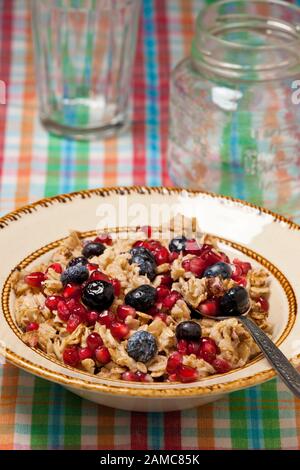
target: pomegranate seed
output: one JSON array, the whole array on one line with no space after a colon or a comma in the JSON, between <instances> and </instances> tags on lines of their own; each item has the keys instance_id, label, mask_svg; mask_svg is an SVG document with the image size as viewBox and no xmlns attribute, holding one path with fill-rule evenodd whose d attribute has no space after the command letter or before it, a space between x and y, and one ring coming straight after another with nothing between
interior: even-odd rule
<instances>
[{"instance_id":1,"label":"pomegranate seed","mask_svg":"<svg viewBox=\"0 0 300 470\"><path fill-rule=\"evenodd\" d=\"M81 293L81 288L79 285L68 283L64 289L63 292L63 296L65 299L76 298L80 297Z\"/></svg>"},{"instance_id":2,"label":"pomegranate seed","mask_svg":"<svg viewBox=\"0 0 300 470\"><path fill-rule=\"evenodd\" d=\"M57 309L58 302L63 300L63 297L58 295L53 295L48 297L47 297L45 301L45 305L48 309L52 311Z\"/></svg>"},{"instance_id":3,"label":"pomegranate seed","mask_svg":"<svg viewBox=\"0 0 300 470\"><path fill-rule=\"evenodd\" d=\"M68 319L66 328L69 333L71 333L76 330L76 329L81 323L82 322L80 317L79 316L75 314L71 314Z\"/></svg>"},{"instance_id":4,"label":"pomegranate seed","mask_svg":"<svg viewBox=\"0 0 300 470\"><path fill-rule=\"evenodd\" d=\"M129 371L125 371L121 376L122 380L131 381L135 381L135 382L139 381L139 377L133 372Z\"/></svg>"},{"instance_id":5,"label":"pomegranate seed","mask_svg":"<svg viewBox=\"0 0 300 470\"><path fill-rule=\"evenodd\" d=\"M57 307L58 317L63 321L68 321L71 313L69 309L64 300L60 300L57 305Z\"/></svg>"},{"instance_id":6,"label":"pomegranate seed","mask_svg":"<svg viewBox=\"0 0 300 470\"><path fill-rule=\"evenodd\" d=\"M63 353L63 360L65 364L75 367L79 362L79 355L77 346L73 345L74 346L70 346L66 347Z\"/></svg>"},{"instance_id":7,"label":"pomegranate seed","mask_svg":"<svg viewBox=\"0 0 300 470\"><path fill-rule=\"evenodd\" d=\"M247 283L247 279L244 277L240 277L240 278L235 280L235 282L244 287L246 287Z\"/></svg>"},{"instance_id":8,"label":"pomegranate seed","mask_svg":"<svg viewBox=\"0 0 300 470\"><path fill-rule=\"evenodd\" d=\"M178 367L177 375L181 382L186 383L192 382L197 380L198 378L198 374L197 369L188 366L182 365Z\"/></svg>"},{"instance_id":9,"label":"pomegranate seed","mask_svg":"<svg viewBox=\"0 0 300 470\"><path fill-rule=\"evenodd\" d=\"M163 321L165 323L167 322L168 316L166 313L162 312L159 312L154 315L153 319L159 319Z\"/></svg>"},{"instance_id":10,"label":"pomegranate seed","mask_svg":"<svg viewBox=\"0 0 300 470\"><path fill-rule=\"evenodd\" d=\"M164 286L160 286L156 288L157 294L157 301L159 302L163 300L166 296L170 294L170 290L166 287Z\"/></svg>"},{"instance_id":11,"label":"pomegranate seed","mask_svg":"<svg viewBox=\"0 0 300 470\"><path fill-rule=\"evenodd\" d=\"M195 239L190 239L186 241L185 245L184 254L191 254L197 256L199 256L202 252L202 248Z\"/></svg>"},{"instance_id":12,"label":"pomegranate seed","mask_svg":"<svg viewBox=\"0 0 300 470\"><path fill-rule=\"evenodd\" d=\"M99 314L98 319L97 321L101 324L107 326L105 327L109 328L115 319L115 315L110 311L109 310L105 310Z\"/></svg>"},{"instance_id":13,"label":"pomegranate seed","mask_svg":"<svg viewBox=\"0 0 300 470\"><path fill-rule=\"evenodd\" d=\"M93 352L90 348L86 347L83 347L78 350L79 359L80 361L94 357L93 356Z\"/></svg>"},{"instance_id":14,"label":"pomegranate seed","mask_svg":"<svg viewBox=\"0 0 300 470\"><path fill-rule=\"evenodd\" d=\"M158 314L160 313L160 311L156 305L152 307L147 311L147 314L154 316L153 317Z\"/></svg>"},{"instance_id":15,"label":"pomegranate seed","mask_svg":"<svg viewBox=\"0 0 300 470\"><path fill-rule=\"evenodd\" d=\"M113 242L111 235L108 233L105 233L98 235L94 240L95 243L100 243L105 244L111 246Z\"/></svg>"},{"instance_id":16,"label":"pomegranate seed","mask_svg":"<svg viewBox=\"0 0 300 470\"><path fill-rule=\"evenodd\" d=\"M173 374L182 363L182 355L178 352L174 351L169 357L167 363L166 369L168 373L169 374Z\"/></svg>"},{"instance_id":17,"label":"pomegranate seed","mask_svg":"<svg viewBox=\"0 0 300 470\"><path fill-rule=\"evenodd\" d=\"M215 341L208 337L202 337L201 339L199 353L199 357L203 359L207 362L211 364L215 359L217 354L219 353L219 349L216 344Z\"/></svg>"},{"instance_id":18,"label":"pomegranate seed","mask_svg":"<svg viewBox=\"0 0 300 470\"><path fill-rule=\"evenodd\" d=\"M170 288L172 286L173 280L171 276L167 275L163 275L160 280L160 286L164 286Z\"/></svg>"},{"instance_id":19,"label":"pomegranate seed","mask_svg":"<svg viewBox=\"0 0 300 470\"><path fill-rule=\"evenodd\" d=\"M53 263L49 265L46 271L47 274L50 268L51 269L52 269L57 273L61 274L63 270L63 269L60 263Z\"/></svg>"},{"instance_id":20,"label":"pomegranate seed","mask_svg":"<svg viewBox=\"0 0 300 470\"><path fill-rule=\"evenodd\" d=\"M161 243L159 241L155 240L147 240L143 242L143 246L146 248L154 254L154 252L162 247Z\"/></svg>"},{"instance_id":21,"label":"pomegranate seed","mask_svg":"<svg viewBox=\"0 0 300 470\"><path fill-rule=\"evenodd\" d=\"M169 253L169 262L171 263L177 259L178 259L179 255L179 253L174 251L174 252Z\"/></svg>"},{"instance_id":22,"label":"pomegranate seed","mask_svg":"<svg viewBox=\"0 0 300 470\"><path fill-rule=\"evenodd\" d=\"M175 304L181 297L181 294L178 292L173 290L173 291L169 292L171 293L163 299L162 304L164 308L171 310L172 308Z\"/></svg>"},{"instance_id":23,"label":"pomegranate seed","mask_svg":"<svg viewBox=\"0 0 300 470\"><path fill-rule=\"evenodd\" d=\"M86 340L87 346L93 351L97 349L99 347L103 345L103 342L99 334L95 332L88 335L88 336Z\"/></svg>"},{"instance_id":24,"label":"pomegranate seed","mask_svg":"<svg viewBox=\"0 0 300 470\"><path fill-rule=\"evenodd\" d=\"M258 303L259 303L262 310L262 311L267 312L269 311L269 303L268 299L261 297L258 299Z\"/></svg>"},{"instance_id":25,"label":"pomegranate seed","mask_svg":"<svg viewBox=\"0 0 300 470\"><path fill-rule=\"evenodd\" d=\"M152 227L148 225L146 225L141 227L140 226L139 231L142 231L149 239L152 235Z\"/></svg>"},{"instance_id":26,"label":"pomegranate seed","mask_svg":"<svg viewBox=\"0 0 300 470\"><path fill-rule=\"evenodd\" d=\"M135 376L136 374L136 376L139 380L141 382L151 382L152 380L151 381L151 376L149 376L149 374L142 373L141 371L136 371Z\"/></svg>"},{"instance_id":27,"label":"pomegranate seed","mask_svg":"<svg viewBox=\"0 0 300 470\"><path fill-rule=\"evenodd\" d=\"M204 261L205 265L205 269L206 268L221 261L221 259L222 259L220 255L216 253L211 250L207 250L201 255L201 259Z\"/></svg>"},{"instance_id":28,"label":"pomegranate seed","mask_svg":"<svg viewBox=\"0 0 300 470\"><path fill-rule=\"evenodd\" d=\"M117 315L120 320L124 320L127 318L125 317L132 316L134 319L136 316L136 312L135 308L132 307L127 305L119 305L117 309Z\"/></svg>"},{"instance_id":29,"label":"pomegranate seed","mask_svg":"<svg viewBox=\"0 0 300 470\"><path fill-rule=\"evenodd\" d=\"M40 288L43 281L45 281L45 274L41 272L32 272L24 277L25 282L31 287Z\"/></svg>"},{"instance_id":30,"label":"pomegranate seed","mask_svg":"<svg viewBox=\"0 0 300 470\"><path fill-rule=\"evenodd\" d=\"M66 301L66 304L71 314L75 314L79 316L83 322L84 320L85 322L87 315L87 311L86 307L77 300L76 300L72 298Z\"/></svg>"},{"instance_id":31,"label":"pomegranate seed","mask_svg":"<svg viewBox=\"0 0 300 470\"><path fill-rule=\"evenodd\" d=\"M216 372L221 374L229 372L231 369L231 365L225 360L221 358L216 358L212 363L212 365L216 371Z\"/></svg>"},{"instance_id":32,"label":"pomegranate seed","mask_svg":"<svg viewBox=\"0 0 300 470\"><path fill-rule=\"evenodd\" d=\"M195 354L197 356L199 353L200 348L200 344L195 342L189 342L187 346L187 353L190 354Z\"/></svg>"},{"instance_id":33,"label":"pomegranate seed","mask_svg":"<svg viewBox=\"0 0 300 470\"><path fill-rule=\"evenodd\" d=\"M182 265L183 269L187 272L191 271L190 270L190 259L185 259L187 260L183 260Z\"/></svg>"},{"instance_id":34,"label":"pomegranate seed","mask_svg":"<svg viewBox=\"0 0 300 470\"><path fill-rule=\"evenodd\" d=\"M241 268L243 274L246 275L252 268L252 267L251 263L247 262L244 262L236 258L233 261L233 263Z\"/></svg>"},{"instance_id":35,"label":"pomegranate seed","mask_svg":"<svg viewBox=\"0 0 300 470\"><path fill-rule=\"evenodd\" d=\"M196 257L189 260L189 271L196 275L194 276L201 277L206 267L206 263L200 258L199 258Z\"/></svg>"},{"instance_id":36,"label":"pomegranate seed","mask_svg":"<svg viewBox=\"0 0 300 470\"><path fill-rule=\"evenodd\" d=\"M129 329L128 326L122 323L118 322L113 322L110 328L112 334L115 338L119 340L123 339L127 337L129 333Z\"/></svg>"},{"instance_id":37,"label":"pomegranate seed","mask_svg":"<svg viewBox=\"0 0 300 470\"><path fill-rule=\"evenodd\" d=\"M93 263L88 263L86 266L89 272L91 273L97 270L99 266L97 264Z\"/></svg>"},{"instance_id":38,"label":"pomegranate seed","mask_svg":"<svg viewBox=\"0 0 300 470\"><path fill-rule=\"evenodd\" d=\"M217 300L209 300L202 302L198 307L199 312L205 316L217 316L218 314L219 309L218 302Z\"/></svg>"},{"instance_id":39,"label":"pomegranate seed","mask_svg":"<svg viewBox=\"0 0 300 470\"><path fill-rule=\"evenodd\" d=\"M95 350L94 354L97 361L104 365L111 361L111 357L109 351L106 347L102 346L101 346Z\"/></svg>"},{"instance_id":40,"label":"pomegranate seed","mask_svg":"<svg viewBox=\"0 0 300 470\"><path fill-rule=\"evenodd\" d=\"M139 247L144 246L144 242L143 240L140 240L136 241L133 245L133 247Z\"/></svg>"},{"instance_id":41,"label":"pomegranate seed","mask_svg":"<svg viewBox=\"0 0 300 470\"><path fill-rule=\"evenodd\" d=\"M30 322L26 327L26 332L38 330L39 328L39 324L35 322Z\"/></svg>"},{"instance_id":42,"label":"pomegranate seed","mask_svg":"<svg viewBox=\"0 0 300 470\"><path fill-rule=\"evenodd\" d=\"M231 277L234 281L238 281L241 277L243 273L242 267L236 264L234 265L233 266L233 271Z\"/></svg>"},{"instance_id":43,"label":"pomegranate seed","mask_svg":"<svg viewBox=\"0 0 300 470\"><path fill-rule=\"evenodd\" d=\"M121 284L119 280L117 279L113 279L111 282L114 288L114 293L117 298L120 294L121 290Z\"/></svg>"},{"instance_id":44,"label":"pomegranate seed","mask_svg":"<svg viewBox=\"0 0 300 470\"><path fill-rule=\"evenodd\" d=\"M99 317L99 313L95 311L87 311L86 314L86 321L89 327L90 326L94 326Z\"/></svg>"},{"instance_id":45,"label":"pomegranate seed","mask_svg":"<svg viewBox=\"0 0 300 470\"><path fill-rule=\"evenodd\" d=\"M172 373L174 374L169 375L168 380L172 382L177 382L178 380L177 373Z\"/></svg>"},{"instance_id":46,"label":"pomegranate seed","mask_svg":"<svg viewBox=\"0 0 300 470\"><path fill-rule=\"evenodd\" d=\"M154 253L155 260L157 265L160 265L165 263L169 263L169 252L166 247L161 246L163 247L158 248Z\"/></svg>"},{"instance_id":47,"label":"pomegranate seed","mask_svg":"<svg viewBox=\"0 0 300 470\"><path fill-rule=\"evenodd\" d=\"M187 354L187 341L185 340L179 340L177 344L177 349L179 353L183 355Z\"/></svg>"},{"instance_id":48,"label":"pomegranate seed","mask_svg":"<svg viewBox=\"0 0 300 470\"><path fill-rule=\"evenodd\" d=\"M220 252L219 254L221 257L221 261L226 263L230 264L230 260L228 256L223 252Z\"/></svg>"},{"instance_id":49,"label":"pomegranate seed","mask_svg":"<svg viewBox=\"0 0 300 470\"><path fill-rule=\"evenodd\" d=\"M99 280L103 280L108 282L112 282L111 281L107 275L97 270L96 270L92 272L89 279L90 281Z\"/></svg>"}]
</instances>

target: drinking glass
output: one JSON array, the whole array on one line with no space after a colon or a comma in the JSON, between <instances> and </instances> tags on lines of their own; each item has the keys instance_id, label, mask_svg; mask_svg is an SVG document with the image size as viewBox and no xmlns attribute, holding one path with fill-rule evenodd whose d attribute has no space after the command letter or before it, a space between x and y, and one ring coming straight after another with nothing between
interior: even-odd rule
<instances>
[{"instance_id":1,"label":"drinking glass","mask_svg":"<svg viewBox=\"0 0 300 470\"><path fill-rule=\"evenodd\" d=\"M128 102L130 98L132 70L135 53L136 37L140 6L140 0L54 0L50 2L43 0L32 0L32 20L37 84L39 97L40 117L43 124L50 132L80 139L89 139L108 136L125 129L129 122Z\"/></svg>"}]
</instances>

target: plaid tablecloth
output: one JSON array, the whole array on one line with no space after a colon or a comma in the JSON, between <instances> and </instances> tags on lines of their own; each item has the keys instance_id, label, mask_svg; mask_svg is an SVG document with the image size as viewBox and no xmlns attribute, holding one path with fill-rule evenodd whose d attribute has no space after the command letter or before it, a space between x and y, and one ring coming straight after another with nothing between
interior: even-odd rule
<instances>
[{"instance_id":1,"label":"plaid tablecloth","mask_svg":"<svg viewBox=\"0 0 300 470\"><path fill-rule=\"evenodd\" d=\"M168 123L168 81L171 67L189 52L196 14L204 3L200 0L144 0L140 29L134 79L133 108L133 126L128 134L115 139L90 143L76 142L50 136L41 128L37 116L29 6L24 0L0 0L0 80L6 84L6 105L0 103L0 193L1 213L42 197L75 190L99 186L139 184L157 185L168 183L166 169L166 154ZM279 381L273 380L261 386L235 393L213 404L182 412L162 413L132 413L99 406L81 399L58 386L32 376L5 363L0 369L0 449L227 449L300 449L300 405Z\"/></svg>"}]
</instances>

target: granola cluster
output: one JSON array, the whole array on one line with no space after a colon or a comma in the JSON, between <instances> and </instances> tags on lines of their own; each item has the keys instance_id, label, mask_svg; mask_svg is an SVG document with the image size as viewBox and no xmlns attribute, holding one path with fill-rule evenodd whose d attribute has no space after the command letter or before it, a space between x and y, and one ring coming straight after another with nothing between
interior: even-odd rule
<instances>
[{"instance_id":1,"label":"granola cluster","mask_svg":"<svg viewBox=\"0 0 300 470\"><path fill-rule=\"evenodd\" d=\"M83 239L80 233L72 232L55 251L47 263L36 265L34 269L16 270L12 279L15 296L15 317L17 325L22 329L24 341L31 347L39 348L52 357L67 364L103 378L145 382L162 381L191 382L216 373L223 373L246 364L258 353L258 349L249 333L237 319L232 317L222 321L216 321L213 317L219 314L220 303L225 294L240 285L248 292L250 303L250 317L267 332L272 333L268 318L269 277L266 272L238 259L231 260L219 249L215 240L207 236L198 241L179 236L171 240L151 239L141 231L125 239L112 239L109 234L100 235L94 239ZM190 323L195 323L200 326L201 338L189 336ZM137 342L134 355L129 353L128 342L133 335ZM143 304L139 304L141 292L146 296ZM138 342L142 337L148 340L148 345Z\"/></svg>"}]
</instances>

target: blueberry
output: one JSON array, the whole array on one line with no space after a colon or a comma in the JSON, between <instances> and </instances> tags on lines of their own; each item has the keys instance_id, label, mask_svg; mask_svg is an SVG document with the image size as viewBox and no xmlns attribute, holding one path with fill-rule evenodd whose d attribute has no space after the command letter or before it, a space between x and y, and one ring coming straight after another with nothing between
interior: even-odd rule
<instances>
[{"instance_id":1,"label":"blueberry","mask_svg":"<svg viewBox=\"0 0 300 470\"><path fill-rule=\"evenodd\" d=\"M77 265L86 265L88 263L88 259L82 256L81 256L79 257L78 257L71 259L67 266L68 267L74 266Z\"/></svg>"},{"instance_id":2,"label":"blueberry","mask_svg":"<svg viewBox=\"0 0 300 470\"><path fill-rule=\"evenodd\" d=\"M203 276L204 277L214 277L219 276L224 279L228 279L231 277L232 273L232 269L230 265L224 262L219 262L209 267L204 271Z\"/></svg>"},{"instance_id":3,"label":"blueberry","mask_svg":"<svg viewBox=\"0 0 300 470\"><path fill-rule=\"evenodd\" d=\"M106 310L110 307L113 302L114 298L114 289L112 284L106 281L102 280L96 280L88 283L84 288L82 294L82 300L85 305L93 310L100 311Z\"/></svg>"},{"instance_id":4,"label":"blueberry","mask_svg":"<svg viewBox=\"0 0 300 470\"><path fill-rule=\"evenodd\" d=\"M134 359L135 361L145 363L152 359L155 355L157 351L157 345L155 337L150 333L146 331L137 331L130 337L127 343L127 351L128 355Z\"/></svg>"},{"instance_id":5,"label":"blueberry","mask_svg":"<svg viewBox=\"0 0 300 470\"><path fill-rule=\"evenodd\" d=\"M132 256L130 262L139 265L139 271L141 275L146 275L152 281L156 275L156 263L153 254L147 249L143 247L135 247L129 252Z\"/></svg>"},{"instance_id":6,"label":"blueberry","mask_svg":"<svg viewBox=\"0 0 300 470\"><path fill-rule=\"evenodd\" d=\"M220 309L221 315L226 316L239 316L246 313L249 308L250 304L248 293L244 287L240 286L236 286L227 291L220 299L219 307Z\"/></svg>"},{"instance_id":7,"label":"blueberry","mask_svg":"<svg viewBox=\"0 0 300 470\"><path fill-rule=\"evenodd\" d=\"M156 289L149 285L142 285L137 288L127 293L125 297L125 304L134 307L137 311L145 312L155 305L156 297Z\"/></svg>"},{"instance_id":8,"label":"blueberry","mask_svg":"<svg viewBox=\"0 0 300 470\"><path fill-rule=\"evenodd\" d=\"M89 276L89 272L85 265L79 264L75 264L77 265L71 266L66 268L61 275L61 281L64 286L68 283L70 283L81 284L87 280Z\"/></svg>"},{"instance_id":9,"label":"blueberry","mask_svg":"<svg viewBox=\"0 0 300 470\"><path fill-rule=\"evenodd\" d=\"M87 258L90 258L94 256L98 256L102 254L104 251L106 247L101 243L94 242L90 242L86 244L82 250L82 255Z\"/></svg>"},{"instance_id":10,"label":"blueberry","mask_svg":"<svg viewBox=\"0 0 300 470\"><path fill-rule=\"evenodd\" d=\"M185 244L187 240L185 236L183 234L182 236L178 236L171 240L169 244L169 250L172 252L180 252L184 250L185 248Z\"/></svg>"},{"instance_id":11,"label":"blueberry","mask_svg":"<svg viewBox=\"0 0 300 470\"><path fill-rule=\"evenodd\" d=\"M199 324L193 321L183 321L177 325L175 334L178 341L180 340L193 341L197 342L200 340L201 336L201 328Z\"/></svg>"}]
</instances>

